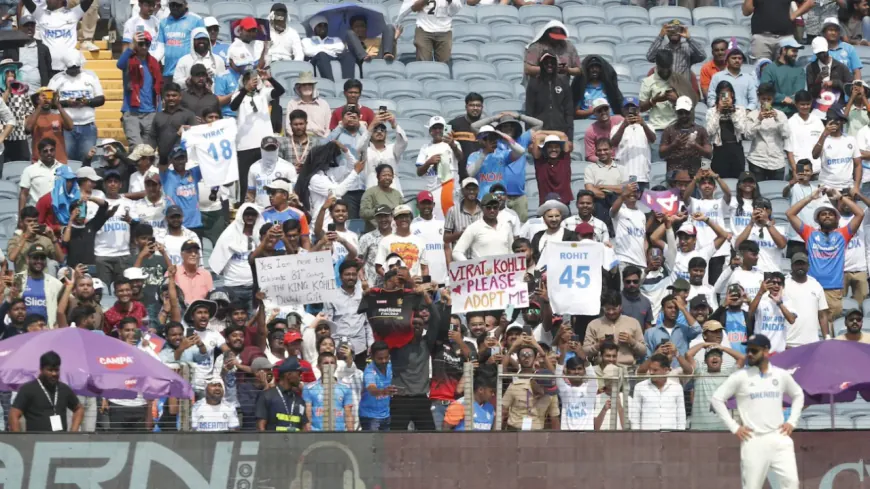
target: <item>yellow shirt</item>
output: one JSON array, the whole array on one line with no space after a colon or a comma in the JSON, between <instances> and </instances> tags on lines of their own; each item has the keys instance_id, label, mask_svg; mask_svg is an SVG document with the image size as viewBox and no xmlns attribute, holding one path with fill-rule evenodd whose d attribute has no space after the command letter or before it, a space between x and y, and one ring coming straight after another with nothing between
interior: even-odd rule
<instances>
[{"instance_id":1,"label":"yellow shirt","mask_svg":"<svg viewBox=\"0 0 870 489\"><path fill-rule=\"evenodd\" d=\"M503 397L503 407L508 413L508 426L517 430L522 430L523 420L527 416L532 418L532 430L543 430L548 414L553 420L560 415L557 396L552 395L535 398L530 385L530 379L516 379L508 388Z\"/></svg>"}]
</instances>

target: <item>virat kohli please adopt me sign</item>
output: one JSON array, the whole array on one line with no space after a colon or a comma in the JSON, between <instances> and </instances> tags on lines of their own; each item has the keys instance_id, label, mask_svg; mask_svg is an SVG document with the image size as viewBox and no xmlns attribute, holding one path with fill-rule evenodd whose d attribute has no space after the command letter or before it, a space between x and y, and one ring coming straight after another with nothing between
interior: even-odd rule
<instances>
[{"instance_id":1,"label":"virat kohli please adopt me sign","mask_svg":"<svg viewBox=\"0 0 870 489\"><path fill-rule=\"evenodd\" d=\"M449 272L451 285L452 313L505 309L509 303L518 309L528 307L529 301L528 284L523 281L526 270L525 254L509 254L451 263Z\"/></svg>"}]
</instances>

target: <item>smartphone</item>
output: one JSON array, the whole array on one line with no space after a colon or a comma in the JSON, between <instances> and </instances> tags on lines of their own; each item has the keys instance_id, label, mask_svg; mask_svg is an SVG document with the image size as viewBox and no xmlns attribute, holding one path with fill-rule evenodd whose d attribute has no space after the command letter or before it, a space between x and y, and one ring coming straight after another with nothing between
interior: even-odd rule
<instances>
[{"instance_id":1,"label":"smartphone","mask_svg":"<svg viewBox=\"0 0 870 489\"><path fill-rule=\"evenodd\" d=\"M449 125L449 124L445 126L443 132L445 134L449 134L453 132L452 125Z\"/></svg>"},{"instance_id":2,"label":"smartphone","mask_svg":"<svg viewBox=\"0 0 870 489\"><path fill-rule=\"evenodd\" d=\"M740 288L739 284L732 284L730 285L729 285L727 290L729 295L740 295Z\"/></svg>"},{"instance_id":3,"label":"smartphone","mask_svg":"<svg viewBox=\"0 0 870 489\"><path fill-rule=\"evenodd\" d=\"M387 106L383 105L379 107L379 113L383 113L387 112Z\"/></svg>"},{"instance_id":4,"label":"smartphone","mask_svg":"<svg viewBox=\"0 0 870 489\"><path fill-rule=\"evenodd\" d=\"M422 278L422 283L431 283L431 276L429 275L423 275Z\"/></svg>"},{"instance_id":5,"label":"smartphone","mask_svg":"<svg viewBox=\"0 0 870 489\"><path fill-rule=\"evenodd\" d=\"M532 330L530 325L524 325L522 329L523 330L523 334L530 335L532 334Z\"/></svg>"},{"instance_id":6,"label":"smartphone","mask_svg":"<svg viewBox=\"0 0 870 489\"><path fill-rule=\"evenodd\" d=\"M491 356L497 355L501 352L500 351L499 347L495 346L497 347L491 347L490 350Z\"/></svg>"},{"instance_id":7,"label":"smartphone","mask_svg":"<svg viewBox=\"0 0 870 489\"><path fill-rule=\"evenodd\" d=\"M331 223L327 225L327 231L330 232L335 232L336 230L336 225L333 223Z\"/></svg>"},{"instance_id":8,"label":"smartphone","mask_svg":"<svg viewBox=\"0 0 870 489\"><path fill-rule=\"evenodd\" d=\"M606 334L605 337L605 341L613 343L614 341L614 335L612 334Z\"/></svg>"},{"instance_id":9,"label":"smartphone","mask_svg":"<svg viewBox=\"0 0 870 489\"><path fill-rule=\"evenodd\" d=\"M575 342L579 342L580 340L580 336L575 334L571 336L571 341Z\"/></svg>"},{"instance_id":10,"label":"smartphone","mask_svg":"<svg viewBox=\"0 0 870 489\"><path fill-rule=\"evenodd\" d=\"M38 233L42 234L45 233L46 229L46 225L44 224L39 224L37 227Z\"/></svg>"},{"instance_id":11,"label":"smartphone","mask_svg":"<svg viewBox=\"0 0 870 489\"><path fill-rule=\"evenodd\" d=\"M136 28L136 32L139 33L144 33L145 31L145 26L143 25L138 25Z\"/></svg>"},{"instance_id":12,"label":"smartphone","mask_svg":"<svg viewBox=\"0 0 870 489\"><path fill-rule=\"evenodd\" d=\"M87 265L87 274L93 277L97 276L97 269L96 265Z\"/></svg>"},{"instance_id":13,"label":"smartphone","mask_svg":"<svg viewBox=\"0 0 870 489\"><path fill-rule=\"evenodd\" d=\"M495 330L491 330L487 332L487 336L490 338L495 338L496 336L496 332Z\"/></svg>"},{"instance_id":14,"label":"smartphone","mask_svg":"<svg viewBox=\"0 0 870 489\"><path fill-rule=\"evenodd\" d=\"M652 248L650 253L652 258L660 258L664 255L662 249L658 248Z\"/></svg>"},{"instance_id":15,"label":"smartphone","mask_svg":"<svg viewBox=\"0 0 870 489\"><path fill-rule=\"evenodd\" d=\"M188 327L185 332L185 337L189 337L193 335L195 332L194 328Z\"/></svg>"},{"instance_id":16,"label":"smartphone","mask_svg":"<svg viewBox=\"0 0 870 489\"><path fill-rule=\"evenodd\" d=\"M629 178L628 182L631 183L636 183L637 181L637 176L635 175L631 175Z\"/></svg>"}]
</instances>

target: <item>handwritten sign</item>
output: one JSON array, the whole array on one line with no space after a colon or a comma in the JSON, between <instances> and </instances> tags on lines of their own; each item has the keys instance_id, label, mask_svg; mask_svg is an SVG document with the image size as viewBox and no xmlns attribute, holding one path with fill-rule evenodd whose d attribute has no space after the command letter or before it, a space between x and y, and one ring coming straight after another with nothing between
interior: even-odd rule
<instances>
[{"instance_id":1,"label":"handwritten sign","mask_svg":"<svg viewBox=\"0 0 870 489\"><path fill-rule=\"evenodd\" d=\"M302 254L259 258L255 259L259 289L264 291L269 302L280 306L301 305L331 301L335 296L337 287L332 265L332 260L329 250Z\"/></svg>"},{"instance_id":2,"label":"handwritten sign","mask_svg":"<svg viewBox=\"0 0 870 489\"><path fill-rule=\"evenodd\" d=\"M648 208L654 212L661 213L667 215L675 215L679 210L682 202L678 195L678 190L672 189L664 191L655 191L645 190L641 196L641 200Z\"/></svg>"},{"instance_id":3,"label":"handwritten sign","mask_svg":"<svg viewBox=\"0 0 870 489\"><path fill-rule=\"evenodd\" d=\"M528 284L523 279L526 269L525 254L510 254L451 263L449 273L452 286L452 313L506 309L509 303L516 308L524 308L529 306Z\"/></svg>"}]
</instances>

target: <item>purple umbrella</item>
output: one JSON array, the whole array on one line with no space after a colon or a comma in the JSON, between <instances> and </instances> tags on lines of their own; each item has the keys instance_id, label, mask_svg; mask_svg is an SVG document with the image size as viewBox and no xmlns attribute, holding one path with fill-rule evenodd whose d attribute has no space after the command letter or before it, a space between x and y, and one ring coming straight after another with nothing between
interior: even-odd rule
<instances>
[{"instance_id":1,"label":"purple umbrella","mask_svg":"<svg viewBox=\"0 0 870 489\"><path fill-rule=\"evenodd\" d=\"M60 380L68 385L77 394L88 396L101 396L114 399L134 399L141 393L145 399L154 399L162 397L191 398L193 394L192 387L175 372L150 354L117 339L80 328L61 328L18 335L0 342L0 390L17 390L21 385L38 377L40 356L49 351L55 351L62 359Z\"/></svg>"},{"instance_id":2,"label":"purple umbrella","mask_svg":"<svg viewBox=\"0 0 870 489\"><path fill-rule=\"evenodd\" d=\"M771 364L791 372L796 381L804 390L806 404L821 404L833 402L850 402L855 400L859 392L865 400L870 400L870 345L852 341L832 340L817 342L790 349L771 357Z\"/></svg>"}]
</instances>

